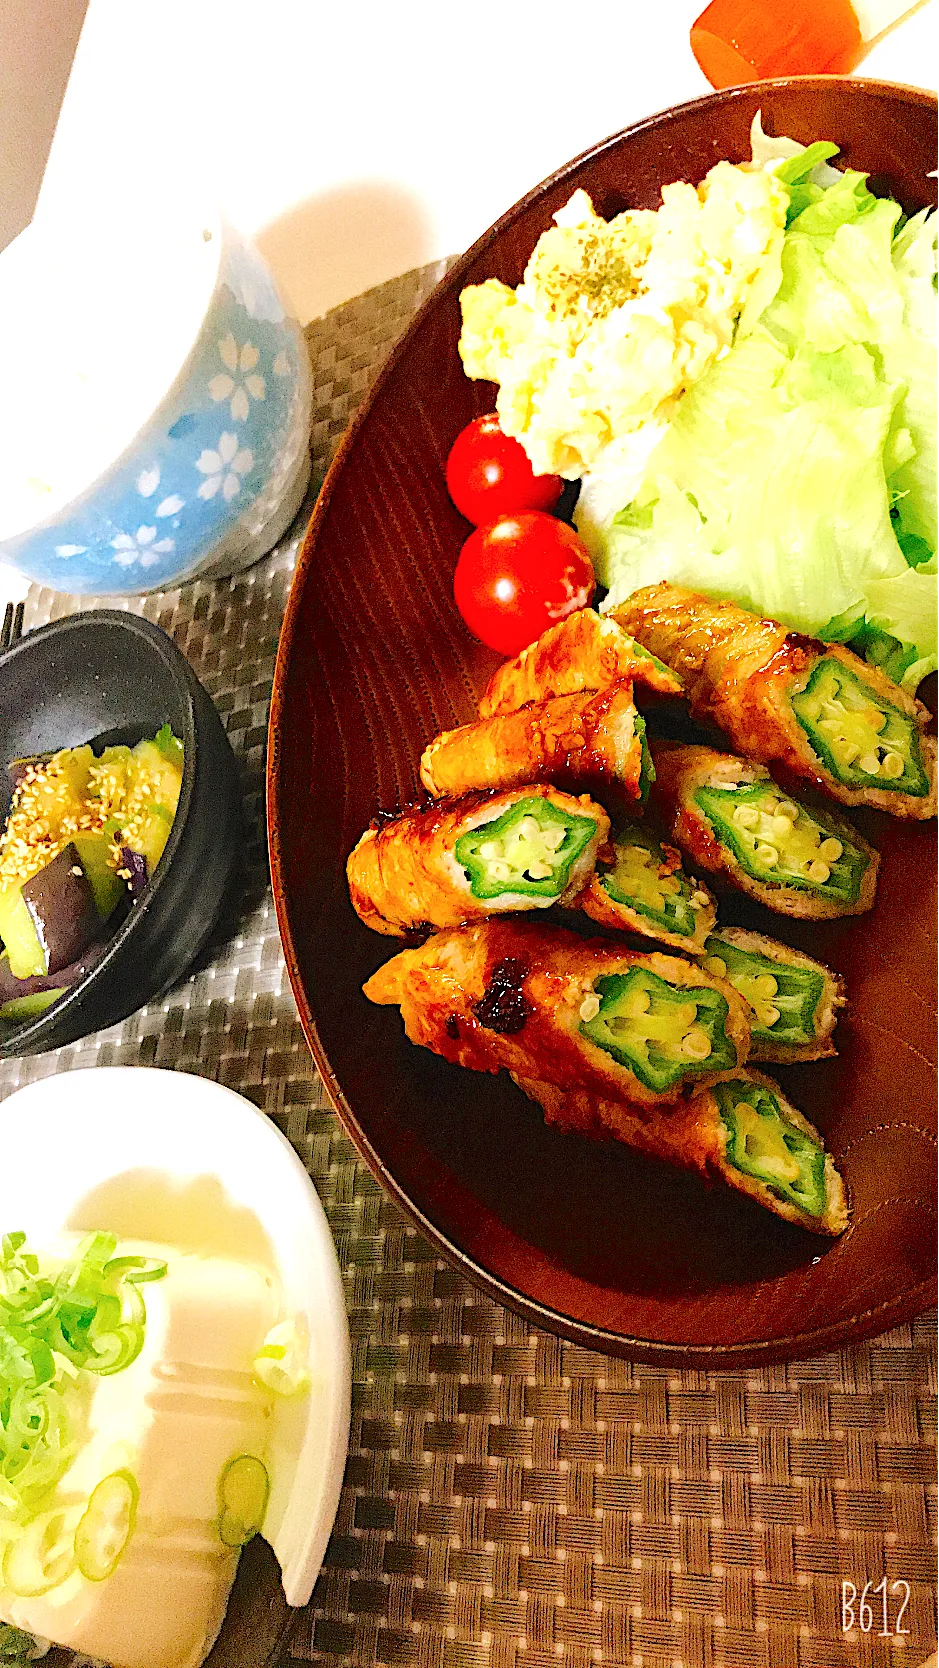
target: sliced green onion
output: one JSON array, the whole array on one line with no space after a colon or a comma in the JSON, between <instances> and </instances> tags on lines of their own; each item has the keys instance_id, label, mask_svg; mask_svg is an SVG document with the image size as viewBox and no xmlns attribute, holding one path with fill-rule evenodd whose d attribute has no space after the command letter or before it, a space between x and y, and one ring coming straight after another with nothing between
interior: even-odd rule
<instances>
[{"instance_id":1,"label":"sliced green onion","mask_svg":"<svg viewBox=\"0 0 939 1668\"><path fill-rule=\"evenodd\" d=\"M130 1283L139 1284L154 1281L164 1277L167 1272L168 1266L166 1262L155 1258L148 1258L138 1255L131 1255L112 1259L105 1265L104 1273L106 1277L121 1273Z\"/></svg>"},{"instance_id":2,"label":"sliced green onion","mask_svg":"<svg viewBox=\"0 0 939 1668\"><path fill-rule=\"evenodd\" d=\"M295 1319L277 1322L269 1331L261 1348L254 1359L254 1377L266 1388L279 1396L290 1397L304 1393L309 1387L310 1379L307 1366L308 1356L308 1343Z\"/></svg>"},{"instance_id":3,"label":"sliced green onion","mask_svg":"<svg viewBox=\"0 0 939 1668\"><path fill-rule=\"evenodd\" d=\"M112 1574L120 1560L134 1530L139 1492L136 1481L130 1473L122 1470L112 1473L101 1481L91 1494L87 1508L75 1531L74 1543L75 1559L79 1570L89 1581L102 1581Z\"/></svg>"},{"instance_id":4,"label":"sliced green onion","mask_svg":"<svg viewBox=\"0 0 939 1668\"><path fill-rule=\"evenodd\" d=\"M75 1530L75 1507L55 1507L32 1518L16 1539L9 1543L3 1562L3 1584L17 1597L28 1598L40 1596L61 1583L71 1572L75 1564L74 1534Z\"/></svg>"},{"instance_id":5,"label":"sliced green onion","mask_svg":"<svg viewBox=\"0 0 939 1668\"><path fill-rule=\"evenodd\" d=\"M230 1547L242 1546L252 1539L262 1525L270 1491L270 1479L263 1461L254 1456L243 1454L232 1459L223 1470L219 1483L219 1506L218 1531L223 1544Z\"/></svg>"},{"instance_id":6,"label":"sliced green onion","mask_svg":"<svg viewBox=\"0 0 939 1668\"><path fill-rule=\"evenodd\" d=\"M24 1234L15 1231L0 1238L0 1541L16 1546L25 1536L24 1558L35 1574L36 1557L27 1552L38 1536L51 1531L54 1490L74 1459L94 1378L119 1372L137 1357L145 1339L146 1309L141 1286L167 1272L164 1262L137 1256L116 1258L117 1241L113 1234L97 1233L88 1236L56 1273L41 1273L38 1258L27 1249Z\"/></svg>"}]
</instances>

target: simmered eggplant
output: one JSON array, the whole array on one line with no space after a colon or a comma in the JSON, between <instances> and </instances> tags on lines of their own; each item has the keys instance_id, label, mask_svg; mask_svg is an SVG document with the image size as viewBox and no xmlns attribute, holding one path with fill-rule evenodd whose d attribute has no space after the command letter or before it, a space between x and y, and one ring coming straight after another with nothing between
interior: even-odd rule
<instances>
[{"instance_id":1,"label":"simmered eggplant","mask_svg":"<svg viewBox=\"0 0 939 1668\"><path fill-rule=\"evenodd\" d=\"M46 973L55 974L80 957L101 933L102 921L95 904L94 892L82 866L75 845L70 842L48 863L21 886L22 895L40 947Z\"/></svg>"},{"instance_id":2,"label":"simmered eggplant","mask_svg":"<svg viewBox=\"0 0 939 1668\"><path fill-rule=\"evenodd\" d=\"M183 748L166 724L155 737L133 746L110 746L97 757L90 744L12 761L6 768L14 789L10 809L0 840L0 939L4 953L0 1000L0 1018L16 1021L36 1016L62 988L87 972L88 948L112 931L120 914L144 890L163 853L175 819L183 777Z\"/></svg>"}]
</instances>

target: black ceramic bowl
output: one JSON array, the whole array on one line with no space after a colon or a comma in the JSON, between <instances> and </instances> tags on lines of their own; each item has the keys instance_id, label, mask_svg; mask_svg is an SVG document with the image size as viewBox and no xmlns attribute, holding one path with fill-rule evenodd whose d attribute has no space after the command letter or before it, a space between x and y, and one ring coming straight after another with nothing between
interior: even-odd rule
<instances>
[{"instance_id":1,"label":"black ceramic bowl","mask_svg":"<svg viewBox=\"0 0 939 1668\"><path fill-rule=\"evenodd\" d=\"M176 816L166 849L146 889L109 942L102 959L46 1013L0 1035L0 1057L28 1055L55 1049L121 1020L177 983L202 948L216 921L237 861L241 837L240 797L235 758L214 705L182 654L163 630L130 613L100 610L67 617L30 633L0 658L0 765L11 759L91 742L97 751L106 744L135 743L168 722L184 747L183 781ZM5 818L11 789L5 781L0 791L0 818Z\"/></svg>"}]
</instances>

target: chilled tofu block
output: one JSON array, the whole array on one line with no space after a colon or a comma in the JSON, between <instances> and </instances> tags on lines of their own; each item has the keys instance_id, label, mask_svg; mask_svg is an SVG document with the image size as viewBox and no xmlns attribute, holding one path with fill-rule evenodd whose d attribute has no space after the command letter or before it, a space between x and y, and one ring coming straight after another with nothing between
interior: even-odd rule
<instances>
[{"instance_id":1,"label":"chilled tofu block","mask_svg":"<svg viewBox=\"0 0 939 1668\"><path fill-rule=\"evenodd\" d=\"M142 1351L129 1366L108 1376L81 1374L86 1402L78 1452L57 1486L52 1503L62 1514L49 1532L62 1534L64 1579L33 1597L9 1590L9 1553L0 1580L0 1619L122 1668L198 1668L220 1628L237 1563L238 1547L224 1544L219 1528L221 1479L233 1460L245 1455L264 1462L273 1398L253 1377L253 1361L279 1314L280 1290L275 1275L251 1264L123 1241L120 1252L164 1259L168 1272L145 1285L146 1325ZM104 1576L89 1580L67 1549L79 1544L91 1497L107 1478L111 1489L95 1497L105 1503L96 1541ZM108 1546L119 1546L130 1521L131 1531L109 1574Z\"/></svg>"}]
</instances>

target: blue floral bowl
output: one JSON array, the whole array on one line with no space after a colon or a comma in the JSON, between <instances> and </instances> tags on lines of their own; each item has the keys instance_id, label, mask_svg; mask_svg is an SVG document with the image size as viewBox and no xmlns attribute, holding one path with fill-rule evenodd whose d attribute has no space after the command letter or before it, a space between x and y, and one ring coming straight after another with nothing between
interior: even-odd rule
<instances>
[{"instance_id":1,"label":"blue floral bowl","mask_svg":"<svg viewBox=\"0 0 939 1668\"><path fill-rule=\"evenodd\" d=\"M229 227L223 225L216 282L195 343L165 397L118 460L81 493L44 522L0 543L0 556L33 581L70 593L120 595L159 590L199 577L228 574L249 566L273 546L299 510L309 479L310 368L305 343L298 326L287 316L263 259Z\"/></svg>"}]
</instances>

